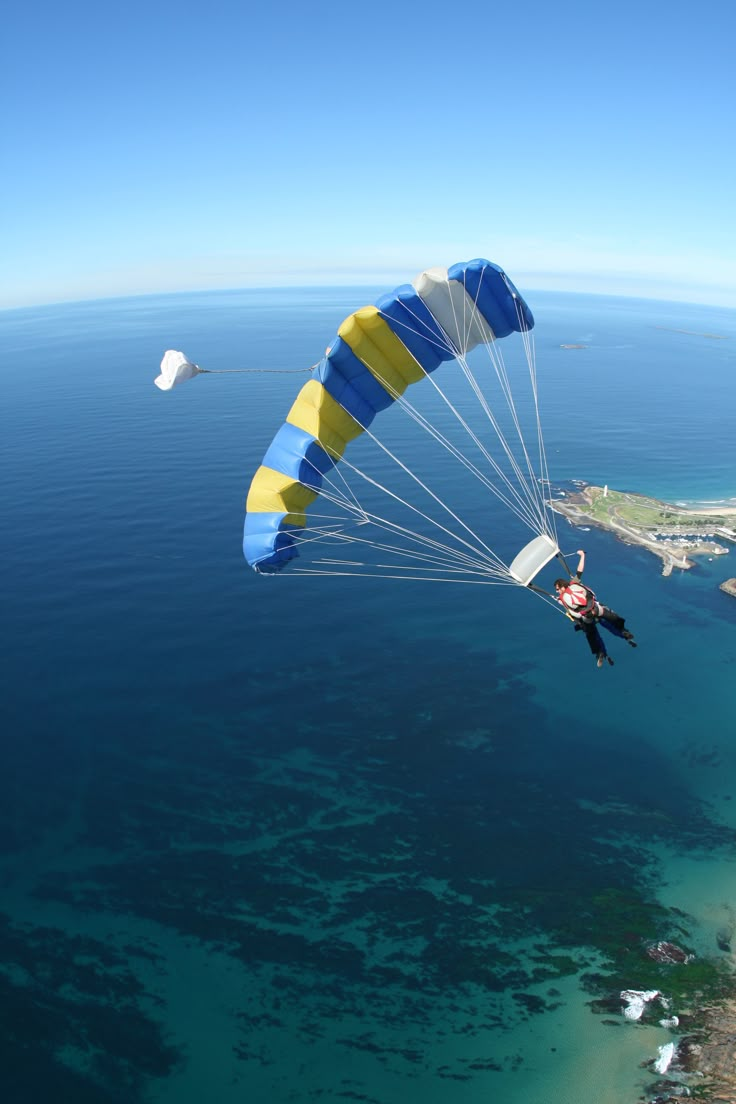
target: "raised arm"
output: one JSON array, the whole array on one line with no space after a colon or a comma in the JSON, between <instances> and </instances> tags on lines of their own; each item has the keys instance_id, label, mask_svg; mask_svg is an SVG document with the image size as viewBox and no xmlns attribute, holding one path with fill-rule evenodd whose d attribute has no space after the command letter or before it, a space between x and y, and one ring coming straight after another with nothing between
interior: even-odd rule
<instances>
[{"instance_id":1,"label":"raised arm","mask_svg":"<svg viewBox=\"0 0 736 1104\"><path fill-rule=\"evenodd\" d=\"M577 550L577 555L579 556L579 560L576 573L578 576L582 576L584 570L585 564L585 554L584 550Z\"/></svg>"}]
</instances>

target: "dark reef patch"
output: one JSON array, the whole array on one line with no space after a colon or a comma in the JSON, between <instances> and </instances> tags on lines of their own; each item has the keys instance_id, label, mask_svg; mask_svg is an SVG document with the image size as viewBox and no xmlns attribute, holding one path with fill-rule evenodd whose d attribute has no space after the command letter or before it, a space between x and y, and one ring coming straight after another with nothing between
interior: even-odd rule
<instances>
[{"instance_id":1,"label":"dark reef patch","mask_svg":"<svg viewBox=\"0 0 736 1104\"><path fill-rule=\"evenodd\" d=\"M678 977L647 958L641 948L657 938L687 942L687 918L656 903L647 848L655 840L683 850L733 844L733 834L711 822L654 749L640 741L616 749L554 729L524 682L524 669L471 653L455 657L472 692L461 699L452 691L440 641L427 642L421 680L399 660L386 666L379 694L369 684L309 665L291 667L290 678L299 691L297 712L292 697L227 686L217 727L200 707L201 686L170 715L142 715L138 726L94 746L94 785L80 786L77 773L59 761L54 800L35 803L34 839L69 830L68 808L75 814L64 862L34 878L31 900L67 905L71 913L131 916L227 955L251 977L252 990L232 1013L242 1032L234 1053L246 1064L270 1062L275 1033L289 1031L302 1040L328 1039L344 1017L353 1017L365 1030L338 1033L337 1047L369 1051L408 1070L427 1060L445 1033L473 1038L493 1028L501 1034L511 1009L517 1022L560 1006L552 982L583 970L595 1011L611 1016L609 997L620 986L716 990L720 977L711 963L699 962ZM146 1081L167 1076L180 1058L145 1010L152 1006L136 971L146 960L95 944L82 960L72 935L6 926L4 961L34 977L32 985L4 979L15 1055L37 1054L97 1089L99 1101L136 1100ZM437 1071L450 1079L513 1066L502 1055L482 1054L465 1066ZM69 1045L89 1055L82 1073L66 1060ZM395 1045L410 1024L411 1043Z\"/></svg>"}]
</instances>

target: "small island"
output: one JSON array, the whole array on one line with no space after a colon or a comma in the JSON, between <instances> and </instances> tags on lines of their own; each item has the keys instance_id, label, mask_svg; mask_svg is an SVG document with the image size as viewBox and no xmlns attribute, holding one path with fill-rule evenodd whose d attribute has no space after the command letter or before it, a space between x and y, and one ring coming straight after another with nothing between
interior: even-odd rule
<instances>
[{"instance_id":1,"label":"small island","mask_svg":"<svg viewBox=\"0 0 736 1104\"><path fill-rule=\"evenodd\" d=\"M707 508L675 505L642 495L577 482L573 491L558 491L559 498L550 499L550 506L576 526L592 525L612 531L625 543L643 547L663 560L663 575L670 575L674 567L685 571L693 566L692 556L714 557L727 554L730 548L722 542L736 543L736 506L715 505ZM722 585L723 590L736 596L736 579Z\"/></svg>"}]
</instances>

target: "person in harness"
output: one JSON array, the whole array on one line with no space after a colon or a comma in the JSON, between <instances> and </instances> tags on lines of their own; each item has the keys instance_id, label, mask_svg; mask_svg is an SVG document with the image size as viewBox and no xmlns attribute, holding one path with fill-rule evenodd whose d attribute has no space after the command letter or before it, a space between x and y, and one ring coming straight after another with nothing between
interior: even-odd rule
<instances>
[{"instance_id":1,"label":"person in harness","mask_svg":"<svg viewBox=\"0 0 736 1104\"><path fill-rule=\"evenodd\" d=\"M632 634L625 626L625 619L615 612L598 601L593 591L582 583L582 576L585 565L585 551L578 550L579 561L576 574L567 580L561 578L554 581L554 585L557 599L562 605L566 615L573 621L575 630L584 632L587 642L599 668L607 662L613 666L613 661L608 654L605 645L598 629L599 624L615 635L625 639L630 646L637 647Z\"/></svg>"}]
</instances>

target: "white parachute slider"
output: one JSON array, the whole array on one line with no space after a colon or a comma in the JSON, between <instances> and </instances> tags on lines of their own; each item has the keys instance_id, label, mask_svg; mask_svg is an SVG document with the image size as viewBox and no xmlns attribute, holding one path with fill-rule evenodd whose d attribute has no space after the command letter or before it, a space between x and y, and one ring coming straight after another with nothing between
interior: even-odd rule
<instances>
[{"instance_id":1,"label":"white parachute slider","mask_svg":"<svg viewBox=\"0 0 736 1104\"><path fill-rule=\"evenodd\" d=\"M543 533L535 538L521 549L508 568L510 574L515 581L524 586L528 586L540 571L554 558L559 554L559 548L552 538Z\"/></svg>"}]
</instances>

